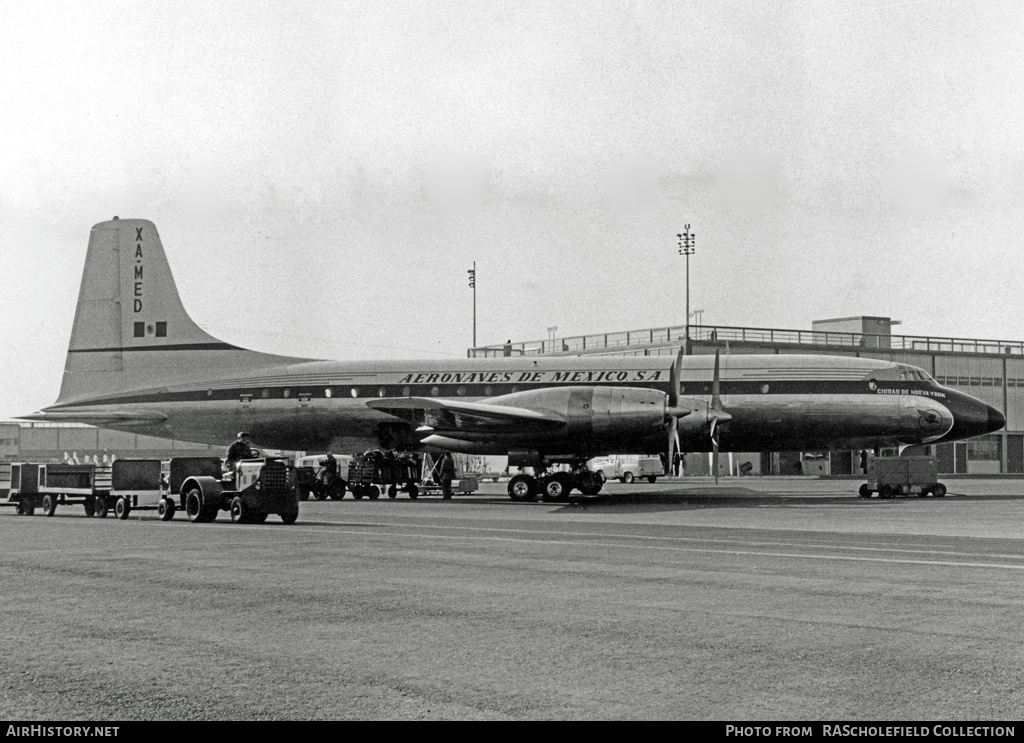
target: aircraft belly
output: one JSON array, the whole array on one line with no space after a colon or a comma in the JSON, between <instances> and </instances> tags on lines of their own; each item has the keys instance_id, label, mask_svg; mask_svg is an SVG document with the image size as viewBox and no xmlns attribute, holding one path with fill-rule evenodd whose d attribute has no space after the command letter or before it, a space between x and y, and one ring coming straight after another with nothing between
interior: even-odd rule
<instances>
[{"instance_id":1,"label":"aircraft belly","mask_svg":"<svg viewBox=\"0 0 1024 743\"><path fill-rule=\"evenodd\" d=\"M360 405L338 404L343 401L317 401L306 404L266 402L256 401L244 404L232 401L214 401L200 405L166 403L156 406L168 418L162 425L127 429L139 433L201 443L229 444L240 429L249 432L258 447L291 450L325 450L333 446L340 451L343 443L347 450L358 451L377 445L377 424L393 418Z\"/></svg>"}]
</instances>

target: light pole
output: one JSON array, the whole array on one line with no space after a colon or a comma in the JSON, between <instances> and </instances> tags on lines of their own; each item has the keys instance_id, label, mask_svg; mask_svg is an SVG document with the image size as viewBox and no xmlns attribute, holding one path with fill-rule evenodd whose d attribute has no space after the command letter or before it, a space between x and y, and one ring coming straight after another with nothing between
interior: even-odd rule
<instances>
[{"instance_id":1,"label":"light pole","mask_svg":"<svg viewBox=\"0 0 1024 743\"><path fill-rule=\"evenodd\" d=\"M678 251L680 255L685 255L686 259L686 316L684 338L684 344L686 348L686 353L689 354L689 324L690 320L689 301L689 256L695 253L695 234L690 232L690 224L684 225L684 233L677 234L678 242Z\"/></svg>"},{"instance_id":2,"label":"light pole","mask_svg":"<svg viewBox=\"0 0 1024 743\"><path fill-rule=\"evenodd\" d=\"M473 268L467 271L469 275L469 287L473 290L472 303L473 325L473 340L472 345L475 350L477 343L476 316L476 264L474 260L473 264Z\"/></svg>"}]
</instances>

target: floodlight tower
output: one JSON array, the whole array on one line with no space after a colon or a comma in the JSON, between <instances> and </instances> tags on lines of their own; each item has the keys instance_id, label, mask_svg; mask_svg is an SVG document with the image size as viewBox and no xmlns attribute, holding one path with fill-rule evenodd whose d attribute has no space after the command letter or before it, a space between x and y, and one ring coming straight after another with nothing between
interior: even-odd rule
<instances>
[{"instance_id":1,"label":"floodlight tower","mask_svg":"<svg viewBox=\"0 0 1024 743\"><path fill-rule=\"evenodd\" d=\"M477 323L476 318L476 262L473 260L473 268L467 271L469 275L469 286L472 290L473 295L472 300L473 331L472 346L475 350L477 343L477 331L476 327Z\"/></svg>"},{"instance_id":2,"label":"floodlight tower","mask_svg":"<svg viewBox=\"0 0 1024 743\"><path fill-rule=\"evenodd\" d=\"M684 233L677 234L678 242L678 253L686 257L686 315L684 337L684 343L686 348L686 352L689 353L689 343L690 339L689 332L690 315L689 290L689 257L695 253L695 234L690 232L690 224L684 225Z\"/></svg>"}]
</instances>

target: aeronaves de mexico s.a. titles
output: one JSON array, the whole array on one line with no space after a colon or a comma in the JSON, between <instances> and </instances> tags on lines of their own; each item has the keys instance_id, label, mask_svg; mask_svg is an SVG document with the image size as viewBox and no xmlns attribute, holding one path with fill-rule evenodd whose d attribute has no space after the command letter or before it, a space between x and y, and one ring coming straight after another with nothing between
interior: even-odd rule
<instances>
[{"instance_id":1,"label":"aeronaves de mexico s.a. titles","mask_svg":"<svg viewBox=\"0 0 1024 743\"><path fill-rule=\"evenodd\" d=\"M508 455L511 465L532 465L540 471L555 463L570 463L573 472L558 474L561 489L600 490L583 464L589 457L610 454L671 452L854 449L946 442L999 430L1006 421L999 411L966 394L941 386L920 368L868 358L792 355L594 357L516 357L489 359L341 362L281 356L247 350L218 340L198 327L184 309L154 223L144 219L113 219L92 227L59 400L27 419L86 423L108 428L205 443L225 443L244 428L263 446L290 450L349 451L384 448ZM523 496L541 480L528 482L518 494Z\"/></svg>"}]
</instances>

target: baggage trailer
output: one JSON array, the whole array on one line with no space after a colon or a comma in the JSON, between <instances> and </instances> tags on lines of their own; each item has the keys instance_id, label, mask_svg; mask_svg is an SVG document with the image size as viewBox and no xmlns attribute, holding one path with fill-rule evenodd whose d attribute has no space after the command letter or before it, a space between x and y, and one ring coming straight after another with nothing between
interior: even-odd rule
<instances>
[{"instance_id":1,"label":"baggage trailer","mask_svg":"<svg viewBox=\"0 0 1024 743\"><path fill-rule=\"evenodd\" d=\"M99 500L106 504L111 484L111 470L109 466L98 466L94 464L54 464L23 462L11 464L11 483L8 495L8 502L16 503L18 515L33 515L38 508L46 516L53 516L59 504L83 504L87 516L93 516Z\"/></svg>"},{"instance_id":2,"label":"baggage trailer","mask_svg":"<svg viewBox=\"0 0 1024 743\"><path fill-rule=\"evenodd\" d=\"M411 499L417 498L420 492L420 470L419 463L414 457L400 455L394 452L386 452L373 450L353 457L348 468L348 487L352 492L354 498L360 499L365 496L372 500L377 499L385 490L389 498L395 498L400 490L407 493Z\"/></svg>"},{"instance_id":3,"label":"baggage trailer","mask_svg":"<svg viewBox=\"0 0 1024 743\"><path fill-rule=\"evenodd\" d=\"M909 456L905 457L878 457L870 460L868 470L868 482L860 486L859 492L860 498L871 498L875 492L881 498L890 498L897 495L908 496L913 494L924 497L930 494L935 497L942 497L947 493L946 486L938 481L937 463L935 456Z\"/></svg>"},{"instance_id":4,"label":"baggage trailer","mask_svg":"<svg viewBox=\"0 0 1024 743\"><path fill-rule=\"evenodd\" d=\"M52 516L59 505L82 504L87 517L105 518L111 510L116 517L123 520L135 509L158 509L163 519L173 516L174 504L167 499L160 460L115 460L111 465L79 464L53 464L19 463L12 466L12 485L8 500L18 502L18 514L32 515L38 507L45 516ZM170 507L170 515L165 515L166 506Z\"/></svg>"}]
</instances>

